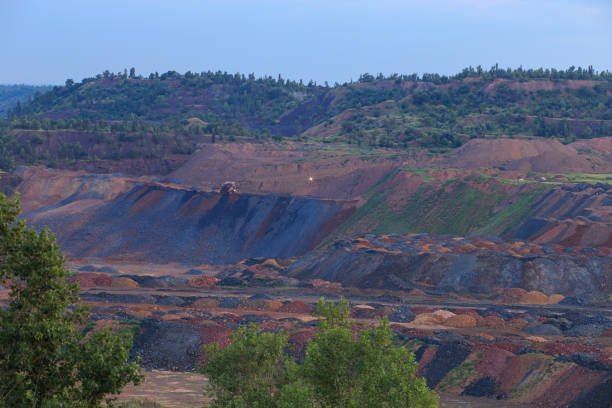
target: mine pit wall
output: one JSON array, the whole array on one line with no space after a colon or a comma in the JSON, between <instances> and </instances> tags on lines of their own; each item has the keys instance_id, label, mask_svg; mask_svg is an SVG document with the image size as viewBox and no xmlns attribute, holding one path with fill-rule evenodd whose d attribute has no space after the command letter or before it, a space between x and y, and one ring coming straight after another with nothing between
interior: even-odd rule
<instances>
[{"instance_id":1,"label":"mine pit wall","mask_svg":"<svg viewBox=\"0 0 612 408\"><path fill-rule=\"evenodd\" d=\"M327 231L331 231L351 213L351 203L293 197L282 197L273 195L223 194L167 187L151 184L141 184L107 202L86 202L74 196L76 201L66 200L25 215L28 221L38 227L48 226L58 237L59 243L67 255L75 257L112 257L163 263L177 261L194 264L229 264L248 257L287 257L300 256L320 243ZM80 211L62 211L63 207L69 208L77 206Z\"/></svg>"}]
</instances>

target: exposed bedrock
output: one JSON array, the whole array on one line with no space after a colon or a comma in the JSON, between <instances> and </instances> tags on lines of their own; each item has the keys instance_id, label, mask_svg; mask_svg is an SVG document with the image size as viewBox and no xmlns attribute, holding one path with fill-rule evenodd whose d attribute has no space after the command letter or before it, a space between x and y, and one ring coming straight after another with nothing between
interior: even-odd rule
<instances>
[{"instance_id":1,"label":"exposed bedrock","mask_svg":"<svg viewBox=\"0 0 612 408\"><path fill-rule=\"evenodd\" d=\"M485 251L468 254L446 252L440 253L424 253L413 247L397 243L389 249L359 248L345 241L340 241L323 251L315 251L306 255L288 269L289 275L299 279L320 279L340 283L347 287L397 289L409 289L415 286L415 282L450 290L466 290L479 291L483 289L519 287L528 290L535 290L550 294L556 293L589 297L599 297L612 291L612 260L606 256L566 255L554 254L538 256L516 256L500 251Z\"/></svg>"}]
</instances>

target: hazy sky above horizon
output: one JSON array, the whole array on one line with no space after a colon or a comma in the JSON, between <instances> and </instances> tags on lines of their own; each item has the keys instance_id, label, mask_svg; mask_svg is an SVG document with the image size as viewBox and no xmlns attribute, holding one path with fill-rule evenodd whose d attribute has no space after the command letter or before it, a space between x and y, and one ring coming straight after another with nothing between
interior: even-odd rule
<instances>
[{"instance_id":1,"label":"hazy sky above horizon","mask_svg":"<svg viewBox=\"0 0 612 408\"><path fill-rule=\"evenodd\" d=\"M409 73L435 72L452 75L468 65L488 67L496 63L503 67L543 67L566 68L572 65L593 66L598 70L612 70L612 0L255 0L0 0L0 32L1 44L0 83L63 84L66 78L80 80L106 70L117 72L133 66L139 74L175 70L179 72L217 70L275 76L280 74L285 78L335 82L357 79L362 72Z\"/></svg>"}]
</instances>

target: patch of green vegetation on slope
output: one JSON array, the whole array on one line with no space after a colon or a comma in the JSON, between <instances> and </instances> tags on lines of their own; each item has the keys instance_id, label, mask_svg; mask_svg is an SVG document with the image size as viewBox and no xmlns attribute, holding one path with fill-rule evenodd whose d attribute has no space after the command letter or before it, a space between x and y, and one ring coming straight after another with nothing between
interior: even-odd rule
<instances>
[{"instance_id":1,"label":"patch of green vegetation on slope","mask_svg":"<svg viewBox=\"0 0 612 408\"><path fill-rule=\"evenodd\" d=\"M533 203L540 199L550 188L540 186L531 191L520 193L515 201L511 204L503 208L489 218L487 223L475 232L483 234L500 235L508 229L516 225L530 215L533 211Z\"/></svg>"},{"instance_id":2,"label":"patch of green vegetation on slope","mask_svg":"<svg viewBox=\"0 0 612 408\"><path fill-rule=\"evenodd\" d=\"M439 171L443 169L431 168L402 168L401 171L408 172L419 175L424 181L429 182L435 181L436 179L433 175L429 174L435 171Z\"/></svg>"},{"instance_id":3,"label":"patch of green vegetation on slope","mask_svg":"<svg viewBox=\"0 0 612 408\"><path fill-rule=\"evenodd\" d=\"M500 235L529 217L533 210L533 203L537 202L551 187L543 185L534 187L530 190L513 194L505 191L496 184L495 180L489 177L468 176L462 179L452 179L442 184L431 182L435 180L428 171L418 172L426 182L415 191L401 208L389 208L388 197L398 185L388 185L402 168L387 174L363 195L368 200L352 216L348 218L324 244L328 244L338 237L352 237L368 232L379 234L390 234L423 233L465 235L473 233L493 235Z\"/></svg>"},{"instance_id":4,"label":"patch of green vegetation on slope","mask_svg":"<svg viewBox=\"0 0 612 408\"><path fill-rule=\"evenodd\" d=\"M368 200L356 212L343 223L327 243L340 236L350 236L370 232L378 234L389 234L424 233L466 235L477 229L490 224L492 217L496 216L495 209L510 197L510 193L503 191L498 185L486 178L480 179L469 176L461 180L453 179L442 184L431 182L423 185L398 209L389 207L387 199L398 185L388 185L400 169L389 173L384 177L363 196ZM369 227L369 231L360 231L365 227ZM425 176L431 176L424 172Z\"/></svg>"},{"instance_id":5,"label":"patch of green vegetation on slope","mask_svg":"<svg viewBox=\"0 0 612 408\"><path fill-rule=\"evenodd\" d=\"M452 369L444 378L437 387L437 389L443 392L452 390L463 389L476 374L476 368L482 360L483 354L482 352L478 352L472 355L458 366Z\"/></svg>"},{"instance_id":6,"label":"patch of green vegetation on slope","mask_svg":"<svg viewBox=\"0 0 612 408\"><path fill-rule=\"evenodd\" d=\"M603 183L608 184L612 184L612 174L608 173L591 174L583 173L566 173L568 174L556 175L548 175L546 179L552 182L559 181L569 183L577 183L582 182L592 184Z\"/></svg>"},{"instance_id":7,"label":"patch of green vegetation on slope","mask_svg":"<svg viewBox=\"0 0 612 408\"><path fill-rule=\"evenodd\" d=\"M487 192L473 186L462 180L452 180L439 187L432 184L420 187L405 205L399 213L385 207L381 220L374 232L382 234L394 232L398 233L421 232L440 234L447 234L466 235L485 222L494 213L494 208L509 196L499 190Z\"/></svg>"},{"instance_id":8,"label":"patch of green vegetation on slope","mask_svg":"<svg viewBox=\"0 0 612 408\"><path fill-rule=\"evenodd\" d=\"M380 187L392 180L397 175L400 170L398 169L394 169L386 174L374 185L367 190L362 196L367 199L365 204L358 208L356 212L352 214L349 218L342 223L335 232L328 237L320 246L325 246L332 242L340 236L344 236L360 221L366 217L376 216L380 208L386 200L391 188L388 188L383 191L380 191Z\"/></svg>"}]
</instances>

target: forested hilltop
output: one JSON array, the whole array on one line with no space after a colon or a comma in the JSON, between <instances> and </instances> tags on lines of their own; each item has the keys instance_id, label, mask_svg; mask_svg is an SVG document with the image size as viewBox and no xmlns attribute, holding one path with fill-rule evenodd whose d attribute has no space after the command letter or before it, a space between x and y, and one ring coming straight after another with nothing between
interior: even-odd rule
<instances>
[{"instance_id":1,"label":"forested hilltop","mask_svg":"<svg viewBox=\"0 0 612 408\"><path fill-rule=\"evenodd\" d=\"M30 101L16 105L1 124L0 168L9 169L18 163L64 165L80 160L118 160L124 158L163 158L173 154L190 154L201 144L239 138L336 142L375 147L420 148L442 150L460 146L471 138L526 137L556 138L565 143L578 139L612 135L612 72L571 67L566 70L544 69L501 69L496 65L488 70L469 67L453 77L435 74L375 76L363 73L357 82L329 85L275 78L219 72L151 74L147 77L137 75L134 68L120 73L105 72L77 83L67 80L65 85L37 95Z\"/></svg>"}]
</instances>

